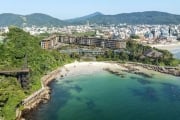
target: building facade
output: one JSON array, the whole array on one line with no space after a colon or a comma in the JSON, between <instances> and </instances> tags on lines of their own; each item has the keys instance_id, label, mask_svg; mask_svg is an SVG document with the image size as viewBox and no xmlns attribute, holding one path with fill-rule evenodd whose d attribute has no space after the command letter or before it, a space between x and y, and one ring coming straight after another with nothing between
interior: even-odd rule
<instances>
[{"instance_id":1,"label":"building facade","mask_svg":"<svg viewBox=\"0 0 180 120\"><path fill-rule=\"evenodd\" d=\"M63 36L59 36L59 42L69 44L75 44L79 45L92 46L106 48L115 49L119 49L126 48L126 42L122 40L110 39L97 38L83 37L79 37Z\"/></svg>"},{"instance_id":2,"label":"building facade","mask_svg":"<svg viewBox=\"0 0 180 120\"><path fill-rule=\"evenodd\" d=\"M53 35L49 37L42 40L41 41L41 48L46 49L52 49L57 45L59 41L59 37L55 35Z\"/></svg>"}]
</instances>

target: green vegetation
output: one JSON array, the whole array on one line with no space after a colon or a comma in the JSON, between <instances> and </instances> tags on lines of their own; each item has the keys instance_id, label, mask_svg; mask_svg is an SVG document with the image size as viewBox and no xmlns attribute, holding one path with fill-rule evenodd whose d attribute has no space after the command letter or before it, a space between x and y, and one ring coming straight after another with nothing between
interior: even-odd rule
<instances>
[{"instance_id":1,"label":"green vegetation","mask_svg":"<svg viewBox=\"0 0 180 120\"><path fill-rule=\"evenodd\" d=\"M10 77L6 78L2 76L0 76L0 118L3 117L8 120L11 120L15 118L15 111L17 106L24 97L26 96L24 92L19 84L16 79L17 78L14 78Z\"/></svg>"},{"instance_id":2,"label":"green vegetation","mask_svg":"<svg viewBox=\"0 0 180 120\"><path fill-rule=\"evenodd\" d=\"M48 15L39 13L35 13L33 14L32 14L24 16L26 19L26 21L25 21L28 26L36 25L37 26L60 26L65 25L67 24L63 21L56 18L54 18Z\"/></svg>"},{"instance_id":3,"label":"green vegetation","mask_svg":"<svg viewBox=\"0 0 180 120\"><path fill-rule=\"evenodd\" d=\"M28 62L28 67L29 67L31 71L30 76L30 83L28 87L28 89L24 90L19 86L21 85L17 82L16 78L10 77L6 77L0 76L0 119L2 115L5 119L6 120L11 120L15 118L15 109L17 105L21 102L21 100L27 96L41 87L40 78L45 74L50 71L51 71L56 68L72 61L72 60L68 55L62 54L54 50L44 50L40 48L40 39L29 34L18 28L12 27L11 27L9 32L5 41L5 43L1 44L0 45L0 70L12 70L21 69L24 64L24 60L25 56L27 56Z\"/></svg>"},{"instance_id":4,"label":"green vegetation","mask_svg":"<svg viewBox=\"0 0 180 120\"><path fill-rule=\"evenodd\" d=\"M133 39L139 39L141 38L137 35L131 35L130 38Z\"/></svg>"},{"instance_id":5,"label":"green vegetation","mask_svg":"<svg viewBox=\"0 0 180 120\"><path fill-rule=\"evenodd\" d=\"M118 24L122 23L133 24L179 24L180 22L180 16L178 15L171 14L163 12L153 11L147 11L145 12L141 12L125 13L113 15L107 15L97 14L93 16L83 18L79 18L69 21L72 24L86 24L87 21L89 21L89 23L101 24L107 25L112 24Z\"/></svg>"},{"instance_id":6,"label":"green vegetation","mask_svg":"<svg viewBox=\"0 0 180 120\"><path fill-rule=\"evenodd\" d=\"M6 13L4 14L0 14L0 20L1 18L0 25L1 26L8 26L12 25L21 26L21 25L23 22L23 21L20 16L16 15L17 14Z\"/></svg>"},{"instance_id":7,"label":"green vegetation","mask_svg":"<svg viewBox=\"0 0 180 120\"><path fill-rule=\"evenodd\" d=\"M72 35L79 37L93 37L97 34L96 33L95 31L89 31L87 32L80 32L82 33L77 32L73 32Z\"/></svg>"},{"instance_id":8,"label":"green vegetation","mask_svg":"<svg viewBox=\"0 0 180 120\"><path fill-rule=\"evenodd\" d=\"M42 39L45 38L49 37L51 34L46 32L44 33L40 33L42 34L36 35L36 36Z\"/></svg>"},{"instance_id":9,"label":"green vegetation","mask_svg":"<svg viewBox=\"0 0 180 120\"><path fill-rule=\"evenodd\" d=\"M112 50L106 51L105 55L102 55L96 56L97 60L100 61L109 60L125 62L127 61L136 62L141 62L141 63L157 65L164 66L178 66L176 65L180 64L180 60L173 58L173 55L169 52L166 50L161 50L153 48L152 48L149 46L143 46L142 44L138 44L136 41L130 40L127 43L127 47L126 49L119 52L113 52ZM154 50L158 52L162 53L162 56L158 57L149 57L144 55L145 52L149 50Z\"/></svg>"},{"instance_id":10,"label":"green vegetation","mask_svg":"<svg viewBox=\"0 0 180 120\"><path fill-rule=\"evenodd\" d=\"M20 15L8 13L3 13L5 14L0 14L0 20L1 18L0 25L1 26L9 26L13 25L21 27L24 25L30 26L34 25L39 26L61 26L66 24L65 22L56 18L54 18L48 15L44 14L37 13L28 15Z\"/></svg>"}]
</instances>

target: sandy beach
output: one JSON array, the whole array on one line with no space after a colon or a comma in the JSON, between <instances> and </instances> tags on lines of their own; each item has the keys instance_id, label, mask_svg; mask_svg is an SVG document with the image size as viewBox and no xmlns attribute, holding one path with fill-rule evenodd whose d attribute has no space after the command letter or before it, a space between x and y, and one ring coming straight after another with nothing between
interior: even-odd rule
<instances>
[{"instance_id":1,"label":"sandy beach","mask_svg":"<svg viewBox=\"0 0 180 120\"><path fill-rule=\"evenodd\" d=\"M77 62L76 60L76 62L69 64L66 65L60 68L60 71L56 78L70 77L78 75L87 74L92 74L98 72L105 71L103 70L109 71L113 73L119 74L123 74L125 72L142 73L147 74L145 75L151 76L153 74L160 74L159 72L151 70L146 69L140 66L134 66L131 64L122 64L118 63L104 62Z\"/></svg>"},{"instance_id":2,"label":"sandy beach","mask_svg":"<svg viewBox=\"0 0 180 120\"><path fill-rule=\"evenodd\" d=\"M59 77L72 76L82 74L89 74L94 73L105 70L106 69L121 70L127 70L127 68L121 66L116 63L112 63L100 62L77 62L76 60L76 62L69 64L66 65L61 68L59 75Z\"/></svg>"},{"instance_id":3,"label":"sandy beach","mask_svg":"<svg viewBox=\"0 0 180 120\"><path fill-rule=\"evenodd\" d=\"M178 43L173 43L161 44L151 45L149 46L154 47L160 49L169 50L170 51L176 49L180 49L180 42L176 42Z\"/></svg>"}]
</instances>

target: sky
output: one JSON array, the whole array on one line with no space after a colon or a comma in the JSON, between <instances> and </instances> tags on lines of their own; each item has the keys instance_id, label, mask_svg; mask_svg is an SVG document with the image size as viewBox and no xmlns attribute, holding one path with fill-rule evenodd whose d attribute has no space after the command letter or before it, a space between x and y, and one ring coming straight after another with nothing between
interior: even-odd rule
<instances>
[{"instance_id":1,"label":"sky","mask_svg":"<svg viewBox=\"0 0 180 120\"><path fill-rule=\"evenodd\" d=\"M79 17L90 14L96 12L101 12L101 13L110 15L124 13L136 12L151 11L158 11L167 12L180 15L180 0L1 0L0 5L0 14L3 13L12 13L24 15L35 13L44 13L49 15L63 20L66 19L74 18Z\"/></svg>"}]
</instances>

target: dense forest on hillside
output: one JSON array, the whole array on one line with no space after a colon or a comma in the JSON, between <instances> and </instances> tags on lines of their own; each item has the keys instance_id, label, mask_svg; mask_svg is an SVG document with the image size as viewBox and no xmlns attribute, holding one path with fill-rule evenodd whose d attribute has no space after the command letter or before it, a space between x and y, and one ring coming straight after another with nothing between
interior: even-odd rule
<instances>
[{"instance_id":1,"label":"dense forest on hillside","mask_svg":"<svg viewBox=\"0 0 180 120\"><path fill-rule=\"evenodd\" d=\"M0 70L12 70L21 69L23 66L25 62L25 57L27 57L28 67L29 67L31 71L30 76L30 83L27 89L25 90L22 89L16 78L12 77L10 77L0 76L0 120L2 116L3 117L7 120L11 120L16 117L15 116L15 109L22 99L33 92L41 87L40 80L41 77L48 72L71 61L71 59L68 55L62 54L54 50L49 50L51 51L41 49L40 44L40 39L29 34L20 29L15 27L11 27L9 32L6 36L7 36L3 44L0 44Z\"/></svg>"},{"instance_id":2,"label":"dense forest on hillside","mask_svg":"<svg viewBox=\"0 0 180 120\"><path fill-rule=\"evenodd\" d=\"M97 12L83 17L67 20L66 22L73 24L86 24L87 22L87 21L91 24L98 24L103 25L118 24L122 23L133 24L179 24L180 20L180 16L164 12L154 11L146 11L144 12L139 12L125 13L113 15L105 15L101 13Z\"/></svg>"},{"instance_id":3,"label":"dense forest on hillside","mask_svg":"<svg viewBox=\"0 0 180 120\"><path fill-rule=\"evenodd\" d=\"M5 14L0 14L0 26L10 26L12 25L21 27L26 26L34 26L32 25L39 26L57 26L57 27L59 26L66 25L65 21L60 20L58 19L45 14L37 13L32 14L28 15L21 15L9 13L3 13Z\"/></svg>"}]
</instances>

